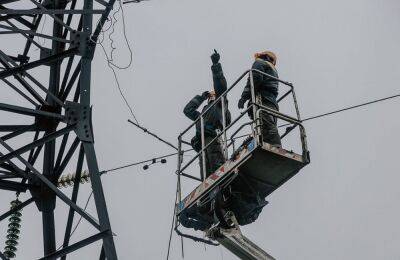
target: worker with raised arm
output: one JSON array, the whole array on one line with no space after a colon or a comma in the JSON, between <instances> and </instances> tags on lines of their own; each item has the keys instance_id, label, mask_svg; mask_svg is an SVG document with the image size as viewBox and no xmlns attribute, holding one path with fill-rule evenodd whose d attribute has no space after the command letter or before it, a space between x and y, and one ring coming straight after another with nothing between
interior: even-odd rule
<instances>
[{"instance_id":1,"label":"worker with raised arm","mask_svg":"<svg viewBox=\"0 0 400 260\"><path fill-rule=\"evenodd\" d=\"M198 119L201 113L198 110L202 103L207 100L207 104L203 107L202 112L203 112L209 109L203 116L204 122L204 140L205 146L211 142L217 135L217 131L223 129L223 120L222 103L220 99L216 105L212 106L215 100L221 96L227 89L227 83L220 62L220 55L215 49L214 52L211 56L212 64L211 68L213 80L213 91L204 91L201 95L197 95L188 102L183 111L187 117L194 121ZM205 151L205 167L206 177L207 177L220 167L225 161L224 155L222 149L220 140L219 138L210 144L210 146ZM199 119L196 125L196 133L191 142L193 149L197 152L201 151L202 147L201 138L201 124ZM226 125L229 125L231 121L231 116L228 107L228 102L225 98L225 111ZM200 153L199 157L200 169L202 175L203 169L202 157Z\"/></svg>"},{"instance_id":2,"label":"worker with raised arm","mask_svg":"<svg viewBox=\"0 0 400 260\"><path fill-rule=\"evenodd\" d=\"M277 102L278 90L278 81L256 71L253 71L253 78L256 100L266 107L279 111L279 107ZM281 148L281 139L277 127L277 121L276 117L270 115L263 111L260 112L260 117L262 141ZM265 51L260 53L255 53L255 60L252 66L252 70L257 70L274 77L278 79L278 73L276 67L277 57L272 51ZM246 101L251 100L251 93L250 76L239 100L238 105L239 109L243 109ZM249 116L253 119L253 114L250 110Z\"/></svg>"},{"instance_id":3,"label":"worker with raised arm","mask_svg":"<svg viewBox=\"0 0 400 260\"><path fill-rule=\"evenodd\" d=\"M193 121L198 120L201 114L198 110L202 103L207 100L207 104L203 107L202 112L209 110L203 115L204 123L204 140L205 146L210 143L210 145L205 151L206 178L220 167L225 161L224 156L219 138L211 142L217 135L217 131L223 129L222 103L220 100L216 105L212 106L217 98L221 96L227 89L227 83L223 73L221 64L219 63L220 55L215 49L211 56L212 64L211 68L213 80L213 91L204 91L201 95L197 95L191 99L184 109L184 114ZM192 207L181 212L180 217L180 223L187 228L193 228L196 230L204 230L210 227L214 220L202 214L210 210L210 203L202 207ZM196 152L200 152L202 148L201 137L201 124L199 119L196 125L196 133L191 142L193 148ZM228 102L225 98L225 111L226 125L230 125L231 117L228 107ZM202 157L200 153L199 158L199 162L201 175L203 176L203 166Z\"/></svg>"}]
</instances>

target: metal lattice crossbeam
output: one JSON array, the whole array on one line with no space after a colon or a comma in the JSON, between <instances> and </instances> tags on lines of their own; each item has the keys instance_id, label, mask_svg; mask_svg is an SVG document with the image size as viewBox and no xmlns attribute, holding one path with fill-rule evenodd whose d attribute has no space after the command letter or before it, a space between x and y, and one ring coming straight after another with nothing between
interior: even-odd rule
<instances>
[{"instance_id":1,"label":"metal lattice crossbeam","mask_svg":"<svg viewBox=\"0 0 400 260\"><path fill-rule=\"evenodd\" d=\"M0 112L4 120L0 124L0 189L19 193L28 191L32 196L16 207L0 216L0 221L34 202L41 214L43 221L43 255L41 259L65 259L68 254L99 240L103 241L99 254L101 259L117 259L117 256L96 157L91 119L90 99L91 65L97 39L116 0L91 0L2 0L0 4L0 37L2 44L0 48L0 87L16 98L0 100ZM80 176L85 160L89 172L97 213L95 218L76 204L80 185ZM80 241L70 244L70 237L73 220L76 213L96 228L99 232ZM57 187L57 179L70 167L75 167L77 175L73 182L73 190L70 198ZM70 207L66 225L55 226L54 215L57 197ZM56 250L55 232L56 228L65 228L62 248ZM4 121L19 122L14 124L4 123ZM0 258L6 259L4 254L0 252ZM26 143L28 137L31 141Z\"/></svg>"}]
</instances>

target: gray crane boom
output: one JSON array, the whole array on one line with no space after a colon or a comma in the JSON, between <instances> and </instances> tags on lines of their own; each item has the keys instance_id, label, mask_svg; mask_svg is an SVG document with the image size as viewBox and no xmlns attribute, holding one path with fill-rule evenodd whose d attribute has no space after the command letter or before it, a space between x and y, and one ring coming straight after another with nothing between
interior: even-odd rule
<instances>
[{"instance_id":1,"label":"gray crane boom","mask_svg":"<svg viewBox=\"0 0 400 260\"><path fill-rule=\"evenodd\" d=\"M228 223L231 224L231 228L226 229L218 226L211 228L205 235L210 238L217 241L223 246L235 255L240 259L245 260L275 260L275 259L243 235L233 213L229 212L225 216Z\"/></svg>"}]
</instances>

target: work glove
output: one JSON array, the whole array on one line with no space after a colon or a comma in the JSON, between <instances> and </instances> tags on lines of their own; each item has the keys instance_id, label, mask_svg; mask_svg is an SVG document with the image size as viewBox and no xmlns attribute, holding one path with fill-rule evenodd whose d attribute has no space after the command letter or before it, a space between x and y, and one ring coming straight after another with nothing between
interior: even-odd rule
<instances>
[{"instance_id":1,"label":"work glove","mask_svg":"<svg viewBox=\"0 0 400 260\"><path fill-rule=\"evenodd\" d=\"M244 103L245 105L246 100L242 99L241 97L238 102L238 107L239 109L243 109L244 107Z\"/></svg>"},{"instance_id":2,"label":"work glove","mask_svg":"<svg viewBox=\"0 0 400 260\"><path fill-rule=\"evenodd\" d=\"M209 97L209 93L210 92L206 91L204 92L203 92L201 96L203 99L204 100L205 100Z\"/></svg>"},{"instance_id":3,"label":"work glove","mask_svg":"<svg viewBox=\"0 0 400 260\"><path fill-rule=\"evenodd\" d=\"M220 58L220 54L214 49L214 53L211 55L211 59L213 64L217 64L219 62Z\"/></svg>"}]
</instances>

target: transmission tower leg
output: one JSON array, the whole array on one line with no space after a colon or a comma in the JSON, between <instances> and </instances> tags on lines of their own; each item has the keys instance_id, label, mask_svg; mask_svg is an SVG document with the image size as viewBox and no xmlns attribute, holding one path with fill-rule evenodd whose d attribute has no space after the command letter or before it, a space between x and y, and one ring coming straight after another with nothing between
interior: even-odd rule
<instances>
[{"instance_id":1,"label":"transmission tower leg","mask_svg":"<svg viewBox=\"0 0 400 260\"><path fill-rule=\"evenodd\" d=\"M0 178L12 179L0 182L0 190L9 190L15 192L29 192L33 196L20 205L21 209L34 201L39 209L43 225L42 229L44 260L61 258L65 260L67 255L98 240L103 239L102 254L105 259L116 260L117 256L94 148L93 131L91 120L91 102L90 98L91 64L96 46L96 42L104 24L116 0L101 0L93 11L93 0L57 0L35 1L27 1L25 9L21 9L18 1L8 1L0 4L1 25L16 36L22 37L26 43L22 52L6 44L2 44L0 52L0 83L9 87L12 93L17 92L25 101L21 103L12 99L6 100L11 103L15 101L18 105L0 103L0 111L9 113L10 117L17 114L24 117L25 122L17 125L0 124L0 131L9 133L0 137L0 146L8 151L5 155L0 152ZM95 203L98 216L98 221L76 204L79 188L79 179L83 165L85 157L90 174ZM76 171L76 179L71 199L57 187L59 178L66 171L70 171L76 149L81 144ZM100 231L98 233L70 244L73 219L78 214ZM56 197L70 208L62 248L56 249L56 228L65 227L55 219ZM50 30L36 32L43 16L53 21ZM96 30L92 32L94 14L100 15ZM33 141L26 143L26 137L20 135L34 133ZM40 37L51 41L51 45L41 41ZM0 221L10 215L6 213L0 216ZM72 136L76 136L72 144L68 138ZM49 72L49 77L44 78L43 72ZM34 48L40 49L40 53L35 52ZM25 145L17 147L22 141ZM26 10L33 10L28 14ZM8 15L5 11L13 13Z\"/></svg>"},{"instance_id":2,"label":"transmission tower leg","mask_svg":"<svg viewBox=\"0 0 400 260\"><path fill-rule=\"evenodd\" d=\"M56 195L52 192L48 192L47 196L43 196L40 203L42 208L43 236L44 248L44 255L48 255L56 251L55 223L54 212L56 201ZM55 141L53 140L45 144L43 167L43 174L49 179L54 179L55 175L54 168L54 160L56 151L55 146ZM60 82L60 61L55 61L50 66L49 85L48 92L54 95L58 94ZM53 21L53 37L62 38L63 26L56 21ZM51 52L52 55L56 55L62 52L62 43L58 41L52 41ZM56 131L57 123L50 122L47 126L48 130L44 132L46 135ZM64 7L60 0L55 0L52 4L52 9L64 9ZM51 107L57 105L53 99L47 94L46 100ZM63 21L63 14L54 15L59 19Z\"/></svg>"},{"instance_id":3,"label":"transmission tower leg","mask_svg":"<svg viewBox=\"0 0 400 260\"><path fill-rule=\"evenodd\" d=\"M43 235L44 255L48 255L53 252L56 251L55 236L54 210L47 210L44 208L42 212L43 228Z\"/></svg>"},{"instance_id":4,"label":"transmission tower leg","mask_svg":"<svg viewBox=\"0 0 400 260\"><path fill-rule=\"evenodd\" d=\"M110 230L110 235L103 238L103 248L105 253L106 259L111 260L117 259L117 255L116 252L109 218L107 210L105 198L100 177L96 156L94 148L93 143L84 143L86 158L89 170L96 207L100 225L101 229L100 231Z\"/></svg>"}]
</instances>

